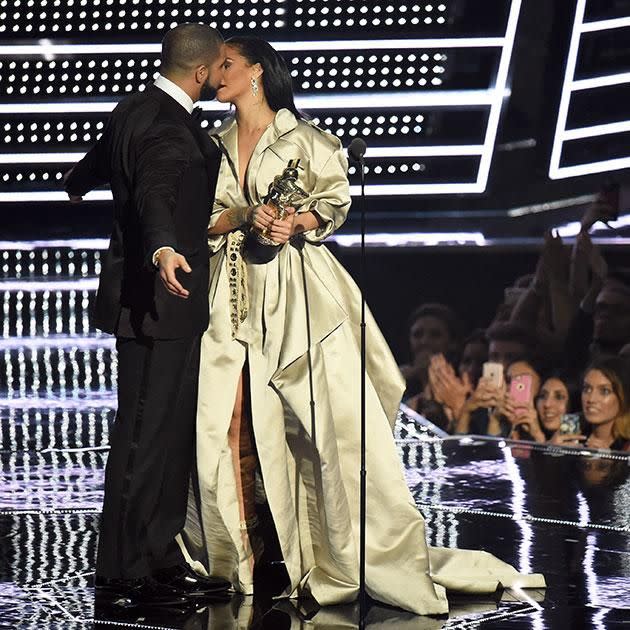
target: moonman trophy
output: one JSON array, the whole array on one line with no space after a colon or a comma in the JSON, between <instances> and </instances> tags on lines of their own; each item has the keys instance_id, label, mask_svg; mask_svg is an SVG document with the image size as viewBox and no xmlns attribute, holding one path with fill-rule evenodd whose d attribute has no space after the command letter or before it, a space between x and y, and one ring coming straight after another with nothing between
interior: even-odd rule
<instances>
[{"instance_id":1,"label":"moonman trophy","mask_svg":"<svg viewBox=\"0 0 630 630\"><path fill-rule=\"evenodd\" d=\"M297 183L298 176L299 158L289 161L282 174L276 176L269 186L267 194L263 200L264 203L275 209L277 219L284 220L287 215L286 209L290 207L295 208L309 196ZM267 236L268 228L261 231L252 226L244 241L243 256L247 261L256 264L263 264L271 261L279 253L280 245L272 240Z\"/></svg>"}]
</instances>

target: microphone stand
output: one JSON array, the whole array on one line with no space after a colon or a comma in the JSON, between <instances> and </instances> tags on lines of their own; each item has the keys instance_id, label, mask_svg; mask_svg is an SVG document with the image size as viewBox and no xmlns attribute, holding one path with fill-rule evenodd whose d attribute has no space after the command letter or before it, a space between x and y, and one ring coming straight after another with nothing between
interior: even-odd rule
<instances>
[{"instance_id":1,"label":"microphone stand","mask_svg":"<svg viewBox=\"0 0 630 630\"><path fill-rule=\"evenodd\" d=\"M366 223L365 168L364 158L365 144L362 140L356 139L353 143L355 147L350 146L349 155L359 164L361 188L361 229L360 280L361 306L360 339L360 367L361 371L360 388L361 409L360 414L360 524L359 589L359 629L364 630L367 611L367 601L365 571L366 567L366 511L367 489L366 452L366 312L366 294L367 280L365 243ZM358 151L352 148L360 147Z\"/></svg>"}]
</instances>

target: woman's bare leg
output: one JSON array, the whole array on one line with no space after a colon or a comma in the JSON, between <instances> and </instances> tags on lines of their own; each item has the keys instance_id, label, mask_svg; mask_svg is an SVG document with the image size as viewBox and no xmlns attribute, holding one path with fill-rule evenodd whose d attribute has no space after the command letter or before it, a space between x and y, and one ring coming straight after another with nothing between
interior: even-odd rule
<instances>
[{"instance_id":1,"label":"woman's bare leg","mask_svg":"<svg viewBox=\"0 0 630 630\"><path fill-rule=\"evenodd\" d=\"M257 457L251 424L251 411L248 372L248 367L246 363L239 379L231 421L228 431L228 441L231 451L239 503L240 525L244 546L251 559L252 570L255 560L259 558L262 552L262 542L257 533L257 519L255 501L255 480L257 465Z\"/></svg>"}]
</instances>

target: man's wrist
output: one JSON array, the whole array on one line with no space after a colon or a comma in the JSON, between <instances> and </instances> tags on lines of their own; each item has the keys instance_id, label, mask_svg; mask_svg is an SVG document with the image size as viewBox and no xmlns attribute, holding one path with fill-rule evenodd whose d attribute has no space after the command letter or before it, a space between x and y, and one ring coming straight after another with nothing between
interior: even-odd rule
<instances>
[{"instance_id":1,"label":"man's wrist","mask_svg":"<svg viewBox=\"0 0 630 630\"><path fill-rule=\"evenodd\" d=\"M162 254L166 251L175 252L174 248L169 246L164 246L157 249L153 254L152 259L152 263L156 268L159 267L159 259Z\"/></svg>"}]
</instances>

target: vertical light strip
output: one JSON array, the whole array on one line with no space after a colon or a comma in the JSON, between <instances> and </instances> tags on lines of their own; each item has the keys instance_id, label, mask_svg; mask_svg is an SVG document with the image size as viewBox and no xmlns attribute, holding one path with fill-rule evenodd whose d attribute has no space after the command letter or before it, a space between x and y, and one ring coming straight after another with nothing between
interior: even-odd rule
<instances>
[{"instance_id":1,"label":"vertical light strip","mask_svg":"<svg viewBox=\"0 0 630 630\"><path fill-rule=\"evenodd\" d=\"M494 88L494 94L489 116L486 132L483 151L479 166L477 181L478 192L483 193L486 188L494 150L494 145L498 129L507 80L522 1L518 0L513 0L510 9L505 37L505 43L502 49L498 72Z\"/></svg>"},{"instance_id":2,"label":"vertical light strip","mask_svg":"<svg viewBox=\"0 0 630 630\"><path fill-rule=\"evenodd\" d=\"M563 144L561 137L566 129L566 124L571 97L571 85L574 79L580 40L580 33L584 18L586 0L577 0L576 10L563 82L561 97L551 155L549 175L553 180L562 177L560 170L560 162Z\"/></svg>"}]
</instances>

